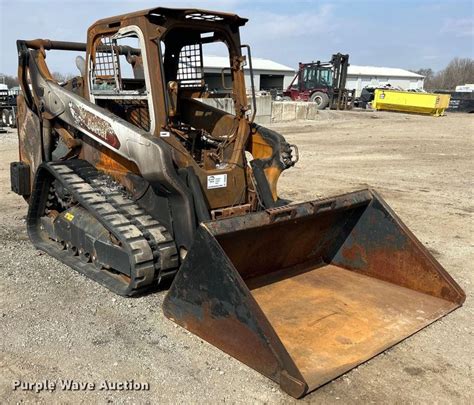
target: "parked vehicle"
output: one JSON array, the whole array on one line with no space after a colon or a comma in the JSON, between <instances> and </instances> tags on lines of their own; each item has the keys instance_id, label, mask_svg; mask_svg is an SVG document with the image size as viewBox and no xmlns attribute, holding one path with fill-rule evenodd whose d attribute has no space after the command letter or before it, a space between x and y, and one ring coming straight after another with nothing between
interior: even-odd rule
<instances>
[{"instance_id":1,"label":"parked vehicle","mask_svg":"<svg viewBox=\"0 0 474 405\"><path fill-rule=\"evenodd\" d=\"M16 98L19 93L19 90L0 89L0 118L3 125L14 128L16 127L17 107L17 102Z\"/></svg>"},{"instance_id":2,"label":"parked vehicle","mask_svg":"<svg viewBox=\"0 0 474 405\"><path fill-rule=\"evenodd\" d=\"M304 101L309 101L314 102L318 105L318 109L324 109L328 107L331 109L343 110L352 108L354 92L346 90L347 72L349 64L349 55L338 53L333 55L329 62L322 62L300 63L298 71L290 85L283 93L283 100Z\"/></svg>"}]
</instances>

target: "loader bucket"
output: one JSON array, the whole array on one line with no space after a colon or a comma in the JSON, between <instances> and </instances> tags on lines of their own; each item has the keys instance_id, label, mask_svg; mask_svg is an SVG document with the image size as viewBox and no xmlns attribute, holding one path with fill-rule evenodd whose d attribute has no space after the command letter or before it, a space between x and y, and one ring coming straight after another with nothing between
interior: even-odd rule
<instances>
[{"instance_id":1,"label":"loader bucket","mask_svg":"<svg viewBox=\"0 0 474 405\"><path fill-rule=\"evenodd\" d=\"M371 358L460 306L466 298L462 290L392 211L378 194L370 190L363 190L333 198L283 207L239 217L233 217L201 224L194 243L164 301L164 312L170 319L280 384L281 388L294 397L300 397Z\"/></svg>"}]
</instances>

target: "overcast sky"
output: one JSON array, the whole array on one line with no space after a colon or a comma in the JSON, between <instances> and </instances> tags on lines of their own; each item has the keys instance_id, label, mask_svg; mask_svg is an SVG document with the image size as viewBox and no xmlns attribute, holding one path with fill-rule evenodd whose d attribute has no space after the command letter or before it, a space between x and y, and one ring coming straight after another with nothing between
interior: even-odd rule
<instances>
[{"instance_id":1,"label":"overcast sky","mask_svg":"<svg viewBox=\"0 0 474 405\"><path fill-rule=\"evenodd\" d=\"M323 0L319 1L299 0L265 0L175 1L65 0L59 1L37 0L1 0L0 72L16 75L17 61L15 40L20 39L46 38L60 40L85 42L87 29L96 19L156 6L205 8L237 13L241 16L249 18L249 22L241 29L242 42L251 44L254 57L268 58L295 68L299 61L329 60L332 53L340 52L349 53L351 64L407 68L414 69L429 67L439 71L454 57L474 57L474 0L449 0L439 1L417 0ZM66 73L75 73L74 56L71 52L49 52L47 60L51 70Z\"/></svg>"}]
</instances>

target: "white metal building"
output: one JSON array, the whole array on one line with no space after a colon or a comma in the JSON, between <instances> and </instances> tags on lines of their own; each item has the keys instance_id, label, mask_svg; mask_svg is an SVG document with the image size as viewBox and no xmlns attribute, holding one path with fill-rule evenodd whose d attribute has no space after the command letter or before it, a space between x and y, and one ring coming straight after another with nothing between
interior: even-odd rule
<instances>
[{"instance_id":1,"label":"white metal building","mask_svg":"<svg viewBox=\"0 0 474 405\"><path fill-rule=\"evenodd\" d=\"M388 84L407 90L412 89L423 89L424 80L424 76L403 69L382 67L351 65L348 68L348 74L346 88L350 90L356 90L356 96L359 96L362 89L367 86L376 86ZM255 87L256 91L276 89L282 90L287 88L295 76L295 69L267 59L252 57ZM205 78L210 90L222 90L222 80L221 73L223 68L226 68L225 75L227 78L229 74L229 57L219 56L203 55L204 71ZM247 66L245 70L246 87L250 89L250 77ZM225 82L230 84L230 80Z\"/></svg>"},{"instance_id":2,"label":"white metal building","mask_svg":"<svg viewBox=\"0 0 474 405\"><path fill-rule=\"evenodd\" d=\"M423 89L424 80L424 76L403 69L371 66L360 66L351 64L348 68L348 74L346 88L350 90L356 90L356 96L359 96L362 89L367 86L376 86L388 84L394 87L399 87L405 90Z\"/></svg>"},{"instance_id":3,"label":"white metal building","mask_svg":"<svg viewBox=\"0 0 474 405\"><path fill-rule=\"evenodd\" d=\"M254 84L256 90L286 89L291 82L295 74L295 69L267 59L252 57L252 62L254 74ZM222 82L221 73L223 68L227 68L225 72L227 77L229 73L229 57L204 55L203 59L205 80L208 85L210 90L215 89L222 89ZM246 88L250 88L250 76L247 65L245 69Z\"/></svg>"}]
</instances>

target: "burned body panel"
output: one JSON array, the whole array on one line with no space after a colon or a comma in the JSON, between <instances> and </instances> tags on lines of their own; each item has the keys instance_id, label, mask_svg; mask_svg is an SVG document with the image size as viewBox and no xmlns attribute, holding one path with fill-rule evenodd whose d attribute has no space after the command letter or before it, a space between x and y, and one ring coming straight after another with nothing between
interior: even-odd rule
<instances>
[{"instance_id":1,"label":"burned body panel","mask_svg":"<svg viewBox=\"0 0 474 405\"><path fill-rule=\"evenodd\" d=\"M163 305L166 316L278 383L285 392L297 398L360 364L463 304L464 292L374 191L364 190L328 199L290 205L278 195L277 184L282 172L298 162L298 148L276 132L252 122L257 109L252 87L252 100L248 99L243 67L247 65L252 79L251 48L241 44L239 30L248 20L232 14L196 9L172 9L159 7L100 20L88 29L87 44L40 39L17 41L19 60L18 78L23 91L18 100L19 161L11 164L12 190L28 199L27 233L35 246L116 293L129 296L152 292L172 283ZM212 90L203 73L204 48L220 43L228 52L228 96L235 102L232 115L202 103L202 98L220 96ZM80 76L59 84L49 70L45 58L49 49L86 53L75 60ZM226 88L224 70L220 76Z\"/></svg>"},{"instance_id":2,"label":"burned body panel","mask_svg":"<svg viewBox=\"0 0 474 405\"><path fill-rule=\"evenodd\" d=\"M20 95L17 102L18 110L18 119L19 155L21 162L28 166L29 170L29 178L32 180L37 169L43 160L43 148L41 140L41 130L40 121L37 115L29 109L25 102L24 98ZM32 186L32 182L30 182L30 186Z\"/></svg>"}]
</instances>

